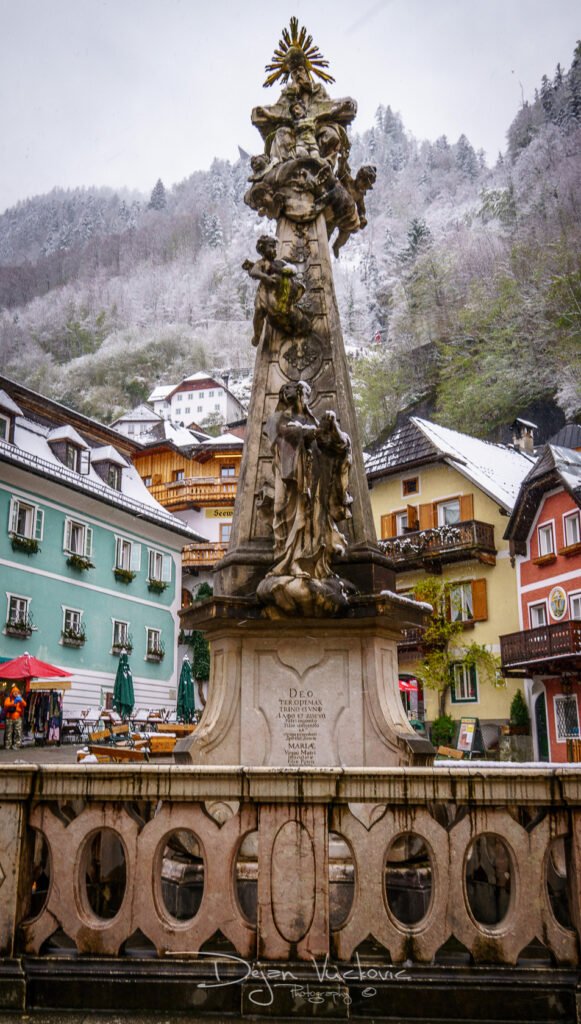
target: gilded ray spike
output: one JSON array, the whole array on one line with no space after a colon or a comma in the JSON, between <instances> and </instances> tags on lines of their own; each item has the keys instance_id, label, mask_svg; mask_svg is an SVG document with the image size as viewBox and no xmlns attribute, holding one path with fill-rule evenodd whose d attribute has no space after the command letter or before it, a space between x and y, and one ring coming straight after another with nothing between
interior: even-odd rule
<instances>
[{"instance_id":1,"label":"gilded ray spike","mask_svg":"<svg viewBox=\"0 0 581 1024\"><path fill-rule=\"evenodd\" d=\"M299 26L298 17L290 17L289 27L284 27L281 32L281 36L270 63L265 66L267 77L264 83L264 87L268 87L280 80L287 84L292 68L300 64L305 68L312 81L313 75L328 83L334 82L334 78L321 69L328 67L329 63L322 55L305 26Z\"/></svg>"}]
</instances>

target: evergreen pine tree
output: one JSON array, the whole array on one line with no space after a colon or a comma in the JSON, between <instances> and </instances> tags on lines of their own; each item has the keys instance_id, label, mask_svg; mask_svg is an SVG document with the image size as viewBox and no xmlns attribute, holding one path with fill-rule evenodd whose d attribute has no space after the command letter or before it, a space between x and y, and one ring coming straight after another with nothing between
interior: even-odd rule
<instances>
[{"instance_id":1,"label":"evergreen pine tree","mask_svg":"<svg viewBox=\"0 0 581 1024\"><path fill-rule=\"evenodd\" d=\"M159 211L165 208L167 203L166 191L161 179L158 179L152 191L149 203L147 208Z\"/></svg>"},{"instance_id":2,"label":"evergreen pine tree","mask_svg":"<svg viewBox=\"0 0 581 1024\"><path fill-rule=\"evenodd\" d=\"M456 147L456 163L458 168L464 176L472 180L476 179L479 173L478 162L474 149L466 136L463 133L459 138Z\"/></svg>"}]
</instances>

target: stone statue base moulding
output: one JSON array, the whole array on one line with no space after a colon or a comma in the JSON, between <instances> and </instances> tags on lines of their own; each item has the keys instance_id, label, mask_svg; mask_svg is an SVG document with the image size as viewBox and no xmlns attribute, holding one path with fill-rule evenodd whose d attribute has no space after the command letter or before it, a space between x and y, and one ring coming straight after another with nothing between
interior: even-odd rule
<instances>
[{"instance_id":1,"label":"stone statue base moulding","mask_svg":"<svg viewBox=\"0 0 581 1024\"><path fill-rule=\"evenodd\" d=\"M421 625L424 609L393 594L351 599L348 615L336 619L268 618L258 604L238 598L214 598L182 613L182 626L204 630L211 645L211 675L207 704L198 730L175 745L175 761L179 764L265 766L293 768L421 765L432 762L433 746L416 734L409 724L399 694L396 644L404 627Z\"/></svg>"}]
</instances>

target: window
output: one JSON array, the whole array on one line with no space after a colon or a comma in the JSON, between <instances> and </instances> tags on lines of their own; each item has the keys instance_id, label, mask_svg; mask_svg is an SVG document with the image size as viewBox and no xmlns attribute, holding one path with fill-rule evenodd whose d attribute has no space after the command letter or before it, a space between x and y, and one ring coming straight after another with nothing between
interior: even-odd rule
<instances>
[{"instance_id":1,"label":"window","mask_svg":"<svg viewBox=\"0 0 581 1024\"><path fill-rule=\"evenodd\" d=\"M148 579L163 582L171 582L171 572L172 560L170 554L165 554L156 550L150 549L148 563Z\"/></svg>"},{"instance_id":2,"label":"window","mask_svg":"<svg viewBox=\"0 0 581 1024\"><path fill-rule=\"evenodd\" d=\"M453 586L450 591L450 611L452 622L462 622L473 621L474 615L472 588L472 583L470 582L460 583Z\"/></svg>"},{"instance_id":3,"label":"window","mask_svg":"<svg viewBox=\"0 0 581 1024\"><path fill-rule=\"evenodd\" d=\"M151 476L147 476L143 478L142 477L144 485L149 489L152 485L152 478Z\"/></svg>"},{"instance_id":4,"label":"window","mask_svg":"<svg viewBox=\"0 0 581 1024\"><path fill-rule=\"evenodd\" d=\"M109 486L113 489L120 491L121 489L121 476L122 472L121 467L112 463L109 463L107 469L107 475L106 479Z\"/></svg>"},{"instance_id":5,"label":"window","mask_svg":"<svg viewBox=\"0 0 581 1024\"><path fill-rule=\"evenodd\" d=\"M198 404L196 412L202 412L203 410L203 406Z\"/></svg>"},{"instance_id":6,"label":"window","mask_svg":"<svg viewBox=\"0 0 581 1024\"><path fill-rule=\"evenodd\" d=\"M84 557L90 558L92 554L93 531L85 524L81 522L69 519L65 519L64 536L64 550L69 553L80 555Z\"/></svg>"},{"instance_id":7,"label":"window","mask_svg":"<svg viewBox=\"0 0 581 1024\"><path fill-rule=\"evenodd\" d=\"M174 482L179 482L185 480L185 472L184 468L179 470L175 470L172 474L172 478Z\"/></svg>"},{"instance_id":8,"label":"window","mask_svg":"<svg viewBox=\"0 0 581 1024\"><path fill-rule=\"evenodd\" d=\"M14 498L11 500L9 524L9 532L19 537L37 540L42 540L43 534L44 516L44 512L35 505L30 504Z\"/></svg>"},{"instance_id":9,"label":"window","mask_svg":"<svg viewBox=\"0 0 581 1024\"><path fill-rule=\"evenodd\" d=\"M214 404L214 410L216 411L220 411L221 406L219 402Z\"/></svg>"},{"instance_id":10,"label":"window","mask_svg":"<svg viewBox=\"0 0 581 1024\"><path fill-rule=\"evenodd\" d=\"M535 604L529 606L529 614L530 628L538 628L547 625L548 620L546 602L543 602Z\"/></svg>"},{"instance_id":11,"label":"window","mask_svg":"<svg viewBox=\"0 0 581 1024\"><path fill-rule=\"evenodd\" d=\"M563 521L564 525L564 538L566 547L572 546L581 543L580 512L575 512L566 516L565 516Z\"/></svg>"},{"instance_id":12,"label":"window","mask_svg":"<svg viewBox=\"0 0 581 1024\"><path fill-rule=\"evenodd\" d=\"M176 397L176 401L180 403L183 399L183 394L178 394Z\"/></svg>"},{"instance_id":13,"label":"window","mask_svg":"<svg viewBox=\"0 0 581 1024\"><path fill-rule=\"evenodd\" d=\"M437 504L437 526L452 525L461 522L460 511L460 499L452 499Z\"/></svg>"},{"instance_id":14,"label":"window","mask_svg":"<svg viewBox=\"0 0 581 1024\"><path fill-rule=\"evenodd\" d=\"M204 391L200 391L199 394L199 399L204 399L205 395L205 393Z\"/></svg>"},{"instance_id":15,"label":"window","mask_svg":"<svg viewBox=\"0 0 581 1024\"><path fill-rule=\"evenodd\" d=\"M10 422L9 418L0 413L0 440L9 441L10 426Z\"/></svg>"},{"instance_id":16,"label":"window","mask_svg":"<svg viewBox=\"0 0 581 1024\"><path fill-rule=\"evenodd\" d=\"M134 572L138 572L140 568L141 556L141 545L130 541L121 537L116 537L115 568Z\"/></svg>"},{"instance_id":17,"label":"window","mask_svg":"<svg viewBox=\"0 0 581 1024\"><path fill-rule=\"evenodd\" d=\"M577 593L569 595L570 615L570 619L581 620L581 593Z\"/></svg>"},{"instance_id":18,"label":"window","mask_svg":"<svg viewBox=\"0 0 581 1024\"><path fill-rule=\"evenodd\" d=\"M191 407L188 406L184 408L184 414L190 414L191 410Z\"/></svg>"},{"instance_id":19,"label":"window","mask_svg":"<svg viewBox=\"0 0 581 1024\"><path fill-rule=\"evenodd\" d=\"M76 633L80 633L81 627L82 611L74 609L65 608L63 611L63 631L66 632L68 631Z\"/></svg>"},{"instance_id":20,"label":"window","mask_svg":"<svg viewBox=\"0 0 581 1024\"><path fill-rule=\"evenodd\" d=\"M404 533L408 526L408 515L407 511L405 512L395 513L395 521L396 535L399 536Z\"/></svg>"},{"instance_id":21,"label":"window","mask_svg":"<svg viewBox=\"0 0 581 1024\"><path fill-rule=\"evenodd\" d=\"M163 653L163 647L161 639L161 630L154 628L146 628L146 652L148 657L160 657Z\"/></svg>"},{"instance_id":22,"label":"window","mask_svg":"<svg viewBox=\"0 0 581 1024\"><path fill-rule=\"evenodd\" d=\"M473 702L478 702L477 674L475 666L458 663L452 666L452 703L462 703Z\"/></svg>"},{"instance_id":23,"label":"window","mask_svg":"<svg viewBox=\"0 0 581 1024\"><path fill-rule=\"evenodd\" d=\"M77 471L79 456L79 449L68 442L65 443L63 463L72 471Z\"/></svg>"},{"instance_id":24,"label":"window","mask_svg":"<svg viewBox=\"0 0 581 1024\"><path fill-rule=\"evenodd\" d=\"M419 477L413 477L402 480L402 496L406 496L419 493Z\"/></svg>"},{"instance_id":25,"label":"window","mask_svg":"<svg viewBox=\"0 0 581 1024\"><path fill-rule=\"evenodd\" d=\"M554 540L553 527L552 522L538 527L538 554L540 558L554 553Z\"/></svg>"},{"instance_id":26,"label":"window","mask_svg":"<svg viewBox=\"0 0 581 1024\"><path fill-rule=\"evenodd\" d=\"M220 523L220 543L228 543L230 539L232 523Z\"/></svg>"},{"instance_id":27,"label":"window","mask_svg":"<svg viewBox=\"0 0 581 1024\"><path fill-rule=\"evenodd\" d=\"M25 626L29 625L30 619L30 598L13 595L8 595L7 625L14 626Z\"/></svg>"},{"instance_id":28,"label":"window","mask_svg":"<svg viewBox=\"0 0 581 1024\"><path fill-rule=\"evenodd\" d=\"M213 398L215 393L214 394L214 390L209 390L208 395L209 398Z\"/></svg>"},{"instance_id":29,"label":"window","mask_svg":"<svg viewBox=\"0 0 581 1024\"><path fill-rule=\"evenodd\" d=\"M570 738L575 738L579 737L579 719L577 695L572 694L554 695L554 705L556 729L556 737L558 742L564 742Z\"/></svg>"},{"instance_id":30,"label":"window","mask_svg":"<svg viewBox=\"0 0 581 1024\"><path fill-rule=\"evenodd\" d=\"M119 651L124 647L129 653L132 649L132 640L129 631L129 622L118 620L112 620L113 624L112 646L114 650Z\"/></svg>"},{"instance_id":31,"label":"window","mask_svg":"<svg viewBox=\"0 0 581 1024\"><path fill-rule=\"evenodd\" d=\"M228 465L222 465L220 469L220 474L221 478L234 478L236 474L236 470L234 466Z\"/></svg>"},{"instance_id":32,"label":"window","mask_svg":"<svg viewBox=\"0 0 581 1024\"><path fill-rule=\"evenodd\" d=\"M194 397L192 392L191 392L187 394L187 396L188 400L192 400L193 398Z\"/></svg>"}]
</instances>

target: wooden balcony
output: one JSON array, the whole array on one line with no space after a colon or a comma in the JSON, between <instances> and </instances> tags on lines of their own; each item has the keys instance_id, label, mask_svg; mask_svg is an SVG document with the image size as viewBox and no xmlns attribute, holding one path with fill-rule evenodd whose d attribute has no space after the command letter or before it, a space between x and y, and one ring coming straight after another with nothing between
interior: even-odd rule
<instances>
[{"instance_id":1,"label":"wooden balcony","mask_svg":"<svg viewBox=\"0 0 581 1024\"><path fill-rule=\"evenodd\" d=\"M227 543L215 542L213 543L195 543L188 545L183 549L182 556L182 568L185 572L200 569L212 569L215 565L224 555L228 547Z\"/></svg>"},{"instance_id":2,"label":"wooden balcony","mask_svg":"<svg viewBox=\"0 0 581 1024\"><path fill-rule=\"evenodd\" d=\"M402 630L401 638L397 643L398 651L420 651L425 630L419 627L413 627Z\"/></svg>"},{"instance_id":3,"label":"wooden balcony","mask_svg":"<svg viewBox=\"0 0 581 1024\"><path fill-rule=\"evenodd\" d=\"M223 479L216 477L196 477L168 483L154 484L149 488L151 494L167 509L173 512L197 506L233 506L236 494L238 478Z\"/></svg>"},{"instance_id":4,"label":"wooden balcony","mask_svg":"<svg viewBox=\"0 0 581 1024\"><path fill-rule=\"evenodd\" d=\"M396 571L405 571L418 568L423 568L432 573L439 573L444 564L476 558L485 564L495 565L496 561L496 550L494 542L494 525L474 520L468 520L457 524L409 532L397 537L381 541L380 546Z\"/></svg>"},{"instance_id":5,"label":"wooden balcony","mask_svg":"<svg viewBox=\"0 0 581 1024\"><path fill-rule=\"evenodd\" d=\"M522 677L535 674L561 673L581 670L581 620L568 620L564 622L542 626L537 628L506 635L500 637L502 669L507 676Z\"/></svg>"}]
</instances>

